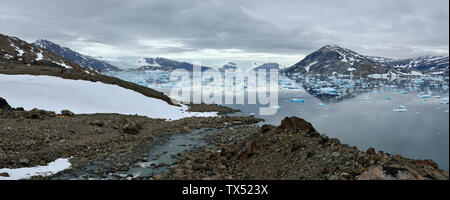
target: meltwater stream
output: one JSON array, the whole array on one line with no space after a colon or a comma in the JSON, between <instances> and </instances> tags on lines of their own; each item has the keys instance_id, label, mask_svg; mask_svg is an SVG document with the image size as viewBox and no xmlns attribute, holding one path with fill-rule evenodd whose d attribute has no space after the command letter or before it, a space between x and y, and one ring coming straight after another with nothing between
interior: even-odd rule
<instances>
[{"instance_id":1,"label":"meltwater stream","mask_svg":"<svg viewBox=\"0 0 450 200\"><path fill-rule=\"evenodd\" d=\"M191 150L195 148L207 145L204 139L207 136L217 131L217 129L210 129L204 128L185 134L174 134L170 139L165 142L150 149L147 162L139 162L135 164L135 167L133 167L128 171L128 175L130 175L135 178L138 177L151 177L157 174L168 173L171 165L176 161L176 154Z\"/></svg>"}]
</instances>

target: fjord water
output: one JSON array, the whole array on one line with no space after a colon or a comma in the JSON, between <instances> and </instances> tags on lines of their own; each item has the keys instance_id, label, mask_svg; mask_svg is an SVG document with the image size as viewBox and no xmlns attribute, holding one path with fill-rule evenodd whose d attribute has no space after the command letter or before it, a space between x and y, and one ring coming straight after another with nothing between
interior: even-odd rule
<instances>
[{"instance_id":1,"label":"fjord water","mask_svg":"<svg viewBox=\"0 0 450 200\"><path fill-rule=\"evenodd\" d=\"M424 99L417 96L417 92L410 92L406 94L393 93L388 91L381 93L368 92L349 99L334 103L326 103L301 89L297 90L280 90L279 95L279 109L275 115L258 115L259 105L226 105L240 110L247 114L254 113L255 117L265 119L264 123L278 125L285 116L298 116L312 123L319 132L339 139L342 143L356 146L361 150L365 150L370 147L389 153L417 159L431 159L438 163L441 169L449 170L449 105L441 104L439 98ZM289 100L293 98L305 99L307 103L294 103ZM401 105L405 106L407 112L393 112ZM364 100L367 95L373 100ZM387 96L393 98L388 101Z\"/></svg>"},{"instance_id":2,"label":"fjord water","mask_svg":"<svg viewBox=\"0 0 450 200\"><path fill-rule=\"evenodd\" d=\"M412 79L403 80L380 84L376 82L372 88L354 88L354 93L348 97L337 99L332 95L322 95L305 90L300 84L286 85L281 84L278 93L278 112L274 115L259 115L259 108L269 106L257 104L247 104L247 98L244 105L236 104L228 104L224 105L243 111L234 115L251 115L266 120L260 124L268 124L279 125L283 118L289 116L297 116L311 122L319 132L328 136L338 138L342 143L357 147L364 151L369 147L392 154L396 154L415 159L431 159L438 163L440 169L449 170L449 129L448 80L433 81L429 84L421 82L412 83ZM110 75L130 81L145 85L170 95L169 89L174 85L166 79L170 77L165 72L158 75L154 73L130 72L115 72ZM290 99L301 99L302 101L294 102ZM226 91L224 95L230 95Z\"/></svg>"}]
</instances>

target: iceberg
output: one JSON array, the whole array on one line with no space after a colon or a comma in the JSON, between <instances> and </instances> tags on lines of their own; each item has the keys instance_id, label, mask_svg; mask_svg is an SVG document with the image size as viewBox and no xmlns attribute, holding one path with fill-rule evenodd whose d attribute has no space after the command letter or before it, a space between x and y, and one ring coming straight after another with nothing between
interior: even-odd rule
<instances>
[{"instance_id":1,"label":"iceberg","mask_svg":"<svg viewBox=\"0 0 450 200\"><path fill-rule=\"evenodd\" d=\"M322 103L319 103L316 105L320 107L326 105Z\"/></svg>"},{"instance_id":2,"label":"iceberg","mask_svg":"<svg viewBox=\"0 0 450 200\"><path fill-rule=\"evenodd\" d=\"M291 102L298 103L306 103L306 99L297 99L293 98L295 99L291 99Z\"/></svg>"},{"instance_id":3,"label":"iceberg","mask_svg":"<svg viewBox=\"0 0 450 200\"><path fill-rule=\"evenodd\" d=\"M361 99L363 100L371 100L373 99L369 96L366 96Z\"/></svg>"},{"instance_id":4,"label":"iceberg","mask_svg":"<svg viewBox=\"0 0 450 200\"><path fill-rule=\"evenodd\" d=\"M400 105L398 109L393 109L394 112L407 112L407 110L405 106L401 105Z\"/></svg>"},{"instance_id":5,"label":"iceberg","mask_svg":"<svg viewBox=\"0 0 450 200\"><path fill-rule=\"evenodd\" d=\"M336 90L336 89L329 87L323 87L325 88L320 88L320 93L327 94L336 95L338 94Z\"/></svg>"},{"instance_id":6,"label":"iceberg","mask_svg":"<svg viewBox=\"0 0 450 200\"><path fill-rule=\"evenodd\" d=\"M424 98L431 98L433 96L429 95L422 95L419 97Z\"/></svg>"}]
</instances>

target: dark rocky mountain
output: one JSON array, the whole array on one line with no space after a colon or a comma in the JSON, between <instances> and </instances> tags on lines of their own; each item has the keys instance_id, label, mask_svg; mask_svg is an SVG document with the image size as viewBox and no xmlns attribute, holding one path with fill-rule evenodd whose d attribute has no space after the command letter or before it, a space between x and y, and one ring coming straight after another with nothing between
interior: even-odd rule
<instances>
[{"instance_id":1,"label":"dark rocky mountain","mask_svg":"<svg viewBox=\"0 0 450 200\"><path fill-rule=\"evenodd\" d=\"M218 69L218 71L223 72L226 70L233 71L237 70L238 68L237 64L233 62L230 62L226 64L225 65Z\"/></svg>"},{"instance_id":2,"label":"dark rocky mountain","mask_svg":"<svg viewBox=\"0 0 450 200\"><path fill-rule=\"evenodd\" d=\"M284 73L289 76L311 74L330 75L334 73L343 74L349 74L351 73L357 76L366 76L370 74L389 74L391 67L383 65L367 57L361 55L351 50L334 45L327 45L312 53L305 57L304 59L292 66L283 70Z\"/></svg>"},{"instance_id":3,"label":"dark rocky mountain","mask_svg":"<svg viewBox=\"0 0 450 200\"><path fill-rule=\"evenodd\" d=\"M73 63L68 60L42 48L35 46L24 41L16 37L9 36L0 34L0 62L4 65L18 64L35 65L43 65L53 67L63 68L71 70L92 73L96 72L91 70L86 70L77 64Z\"/></svg>"},{"instance_id":4,"label":"dark rocky mountain","mask_svg":"<svg viewBox=\"0 0 450 200\"><path fill-rule=\"evenodd\" d=\"M150 65L148 65L133 69L129 70L136 71L159 70L164 71L172 71L178 69L183 69L187 71L192 72L193 70L193 64L185 62L181 62L164 58L160 57L155 57L157 58L145 58L145 62L149 64ZM201 66L201 71L205 71L212 68Z\"/></svg>"},{"instance_id":5,"label":"dark rocky mountain","mask_svg":"<svg viewBox=\"0 0 450 200\"><path fill-rule=\"evenodd\" d=\"M421 57L405 59L393 59L381 57L368 57L375 61L387 66L390 66L399 71L412 73L413 71L418 72L425 74L436 75L444 75L449 76L449 56L421 56Z\"/></svg>"},{"instance_id":6,"label":"dark rocky mountain","mask_svg":"<svg viewBox=\"0 0 450 200\"><path fill-rule=\"evenodd\" d=\"M83 67L87 69L89 69L94 70L98 72L111 71L117 71L120 69L104 61L92 58L92 57L85 55L79 53L66 47L63 47L57 44L47 40L41 40L34 41L33 45L47 50L66 59Z\"/></svg>"}]
</instances>

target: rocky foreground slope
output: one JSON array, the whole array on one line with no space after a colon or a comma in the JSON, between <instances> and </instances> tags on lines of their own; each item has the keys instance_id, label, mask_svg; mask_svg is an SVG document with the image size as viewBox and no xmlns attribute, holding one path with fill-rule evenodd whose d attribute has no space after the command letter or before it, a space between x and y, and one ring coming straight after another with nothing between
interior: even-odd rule
<instances>
[{"instance_id":1,"label":"rocky foreground slope","mask_svg":"<svg viewBox=\"0 0 450 200\"><path fill-rule=\"evenodd\" d=\"M102 160L99 169L93 169L92 173L102 177L108 173L128 170L133 163L146 158L150 147L174 134L181 134L202 128L221 128L233 125L242 125L256 123L258 119L246 117L204 117L198 118L194 117L171 121L167 121L160 119L153 119L141 116L133 115L105 114L92 114L76 115L66 109L59 114L43 110L35 109L27 111L21 108L12 108L5 99L0 98L0 168L11 168L32 167L38 165L43 166L59 158L69 158L72 165L70 171L75 171ZM0 169L0 176L10 176L7 174L2 174ZM52 177L39 177L45 180Z\"/></svg>"},{"instance_id":2,"label":"rocky foreground slope","mask_svg":"<svg viewBox=\"0 0 450 200\"><path fill-rule=\"evenodd\" d=\"M354 147L341 143L338 139L319 134L311 124L302 119L295 117L283 119L280 126L265 125L261 127L244 128L217 134L210 138L212 143L217 143L216 147L205 147L197 151L188 153L181 156L172 168L172 173L164 176L159 174L156 179L201 179L205 180L218 179L262 179L321 180L325 179L336 180L425 180L433 179L448 180L448 172L439 169L437 164L431 160L415 160L387 153L370 148L366 151L361 151Z\"/></svg>"},{"instance_id":3,"label":"rocky foreground slope","mask_svg":"<svg viewBox=\"0 0 450 200\"><path fill-rule=\"evenodd\" d=\"M249 117L228 117L190 118L173 121L167 121L132 115L104 114L76 115L66 110L59 114L37 109L26 111L20 108L12 108L4 99L0 98L0 168L14 168L44 165L59 158L71 158L72 167L63 173L77 175L81 171L86 171L99 177L105 177L109 174L128 171L137 161L146 161L151 147L162 142L173 134L181 134L208 127L217 129L217 133L205 137L210 145L194 149L193 151L177 154L177 161L171 166L169 174L161 174L137 178L150 180L159 179L199 179L203 180L220 179L236 179L240 180L257 179L354 180L380 179L385 180L448 180L448 172L439 169L437 164L431 160L415 160L387 153L370 148L366 151L361 151L354 147L340 143L338 139L328 137L317 132L310 123L297 117L285 118L279 126L264 125L261 127L252 125L260 120ZM37 179L51 179L59 175L47 177L33 177ZM129 176L118 179L134 179ZM4 172L1 176L9 176Z\"/></svg>"}]
</instances>

